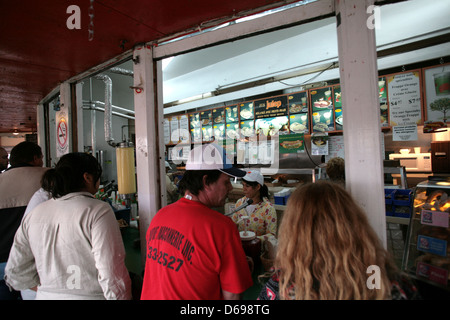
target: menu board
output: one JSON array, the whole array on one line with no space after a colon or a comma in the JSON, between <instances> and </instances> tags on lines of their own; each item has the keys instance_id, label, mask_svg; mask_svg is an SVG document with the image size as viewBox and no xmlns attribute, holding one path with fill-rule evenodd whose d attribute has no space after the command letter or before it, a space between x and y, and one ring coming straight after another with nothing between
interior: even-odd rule
<instances>
[{"instance_id":1,"label":"menu board","mask_svg":"<svg viewBox=\"0 0 450 320\"><path fill-rule=\"evenodd\" d=\"M225 139L225 124L215 124L213 127L213 131L214 139L212 140L219 139L217 140L221 140Z\"/></svg>"},{"instance_id":2,"label":"menu board","mask_svg":"<svg viewBox=\"0 0 450 320\"><path fill-rule=\"evenodd\" d=\"M379 102L380 104L380 115L381 127L385 127L389 126L388 119L388 101L387 96L388 98L387 91L386 78L384 77L380 77L378 81Z\"/></svg>"},{"instance_id":3,"label":"menu board","mask_svg":"<svg viewBox=\"0 0 450 320\"><path fill-rule=\"evenodd\" d=\"M201 126L207 126L212 124L212 111L210 110L206 110L208 111L201 111L200 114L200 118Z\"/></svg>"},{"instance_id":4,"label":"menu board","mask_svg":"<svg viewBox=\"0 0 450 320\"><path fill-rule=\"evenodd\" d=\"M411 124L419 124L422 122L421 111L420 77L419 71L415 71L392 75L387 77L388 84L389 102L390 106L389 111L389 120L391 126Z\"/></svg>"},{"instance_id":5,"label":"menu board","mask_svg":"<svg viewBox=\"0 0 450 320\"><path fill-rule=\"evenodd\" d=\"M240 122L240 131L242 136L246 137L250 137L255 135L254 126L254 120L246 120Z\"/></svg>"},{"instance_id":6,"label":"menu board","mask_svg":"<svg viewBox=\"0 0 450 320\"><path fill-rule=\"evenodd\" d=\"M223 108L217 108L212 110L212 119L214 124L220 124L225 122L225 109Z\"/></svg>"},{"instance_id":7,"label":"menu board","mask_svg":"<svg viewBox=\"0 0 450 320\"><path fill-rule=\"evenodd\" d=\"M246 120L253 119L254 117L254 110L253 106L254 106L253 102L247 102L239 105L239 110L240 120Z\"/></svg>"},{"instance_id":8,"label":"menu board","mask_svg":"<svg viewBox=\"0 0 450 320\"><path fill-rule=\"evenodd\" d=\"M239 123L235 122L237 123L227 123L225 129L226 135L226 139L238 139L239 137Z\"/></svg>"},{"instance_id":9,"label":"menu board","mask_svg":"<svg viewBox=\"0 0 450 320\"><path fill-rule=\"evenodd\" d=\"M309 120L308 105L308 101L307 97L308 97L307 91L299 92L288 95L289 113L290 131L294 133L309 133Z\"/></svg>"},{"instance_id":10,"label":"menu board","mask_svg":"<svg viewBox=\"0 0 450 320\"><path fill-rule=\"evenodd\" d=\"M288 128L289 120L287 116L280 116L282 117L268 118L263 118L255 120L255 126L256 134L262 134L266 136L273 136L279 134L288 134L289 132Z\"/></svg>"},{"instance_id":11,"label":"menu board","mask_svg":"<svg viewBox=\"0 0 450 320\"><path fill-rule=\"evenodd\" d=\"M263 134L267 136L294 134L325 133L331 131L339 131L343 129L342 96L340 83L324 87L240 103L233 105L195 112L185 115L175 116L164 119L164 144L189 143L189 138L194 143L250 137L256 134ZM401 139L405 141L405 130L409 131L412 125L422 124L421 69L378 77L378 88L380 107L380 119L382 127L398 127L395 131ZM439 66L424 69L426 88L427 122L439 121L443 126L447 125L450 112L450 64ZM407 140L413 139L413 135L409 135ZM190 134L182 134L190 131Z\"/></svg>"},{"instance_id":12,"label":"menu board","mask_svg":"<svg viewBox=\"0 0 450 320\"><path fill-rule=\"evenodd\" d=\"M197 143L202 142L202 134L200 118L200 114L198 113L193 113L189 115L190 124L191 132L191 138L194 143Z\"/></svg>"},{"instance_id":13,"label":"menu board","mask_svg":"<svg viewBox=\"0 0 450 320\"><path fill-rule=\"evenodd\" d=\"M258 100L254 102L255 114L255 119L271 118L283 116L287 116L288 112L287 96L278 96L280 97L275 97Z\"/></svg>"},{"instance_id":14,"label":"menu board","mask_svg":"<svg viewBox=\"0 0 450 320\"><path fill-rule=\"evenodd\" d=\"M191 113L189 116L190 126L191 130L193 128L197 128L201 127L199 115L199 113Z\"/></svg>"},{"instance_id":15,"label":"menu board","mask_svg":"<svg viewBox=\"0 0 450 320\"><path fill-rule=\"evenodd\" d=\"M308 106L307 91L302 91L304 92L293 93L295 94L290 94L288 97L289 109L289 113L291 114L304 113L308 113Z\"/></svg>"},{"instance_id":16,"label":"menu board","mask_svg":"<svg viewBox=\"0 0 450 320\"><path fill-rule=\"evenodd\" d=\"M225 139L225 108L218 108L212 110L212 119L213 123L212 128L212 135L211 139L214 140L221 140Z\"/></svg>"},{"instance_id":17,"label":"menu board","mask_svg":"<svg viewBox=\"0 0 450 320\"><path fill-rule=\"evenodd\" d=\"M226 120L227 123L238 122L238 107L237 105L233 105L225 108Z\"/></svg>"},{"instance_id":18,"label":"menu board","mask_svg":"<svg viewBox=\"0 0 450 320\"><path fill-rule=\"evenodd\" d=\"M434 122L442 122L447 125L450 121L450 63L445 65L441 65L437 67L426 69L424 73L425 79L426 105L427 116L426 117L427 121Z\"/></svg>"},{"instance_id":19,"label":"menu board","mask_svg":"<svg viewBox=\"0 0 450 320\"><path fill-rule=\"evenodd\" d=\"M342 98L341 89L340 85L336 85L333 89L334 95L334 100L335 116L336 130L343 130L343 125L342 104Z\"/></svg>"},{"instance_id":20,"label":"menu board","mask_svg":"<svg viewBox=\"0 0 450 320\"><path fill-rule=\"evenodd\" d=\"M200 113L200 117L202 136L202 141L205 142L211 141L213 135L212 128L212 113L211 109L206 111L201 111Z\"/></svg>"},{"instance_id":21,"label":"menu board","mask_svg":"<svg viewBox=\"0 0 450 320\"><path fill-rule=\"evenodd\" d=\"M188 143L190 139L189 134L189 120L187 115L182 115L180 116L179 117L179 141L182 143Z\"/></svg>"},{"instance_id":22,"label":"menu board","mask_svg":"<svg viewBox=\"0 0 450 320\"><path fill-rule=\"evenodd\" d=\"M302 134L289 134L287 135L283 135L279 137L279 154L294 153L300 153L304 152L304 135Z\"/></svg>"},{"instance_id":23,"label":"menu board","mask_svg":"<svg viewBox=\"0 0 450 320\"><path fill-rule=\"evenodd\" d=\"M308 133L309 131L308 118L308 113L302 113L298 114L292 114L289 116L290 120L290 131L296 133Z\"/></svg>"},{"instance_id":24,"label":"menu board","mask_svg":"<svg viewBox=\"0 0 450 320\"><path fill-rule=\"evenodd\" d=\"M169 123L170 121L170 137L171 143L175 144L179 142L179 121L177 116L170 118Z\"/></svg>"},{"instance_id":25,"label":"menu board","mask_svg":"<svg viewBox=\"0 0 450 320\"><path fill-rule=\"evenodd\" d=\"M168 118L165 118L164 121L164 127L163 131L164 135L164 142L165 144L169 144L170 142L170 123Z\"/></svg>"},{"instance_id":26,"label":"menu board","mask_svg":"<svg viewBox=\"0 0 450 320\"><path fill-rule=\"evenodd\" d=\"M212 128L213 130L212 125L208 125L206 126L202 126L202 141L205 142L211 141L213 135Z\"/></svg>"},{"instance_id":27,"label":"menu board","mask_svg":"<svg viewBox=\"0 0 450 320\"><path fill-rule=\"evenodd\" d=\"M333 101L332 94L332 87L325 87L309 91L311 95L312 115L312 124L314 132L323 132L335 130L334 129Z\"/></svg>"}]
</instances>

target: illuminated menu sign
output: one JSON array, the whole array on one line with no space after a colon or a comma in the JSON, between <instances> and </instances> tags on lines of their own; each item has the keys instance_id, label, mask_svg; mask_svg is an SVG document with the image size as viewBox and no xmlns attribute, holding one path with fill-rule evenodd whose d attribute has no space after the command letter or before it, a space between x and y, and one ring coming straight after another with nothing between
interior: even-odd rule
<instances>
[{"instance_id":1,"label":"illuminated menu sign","mask_svg":"<svg viewBox=\"0 0 450 320\"><path fill-rule=\"evenodd\" d=\"M278 97L268 98L265 99L254 101L255 114L255 118L258 119L265 118L269 118L281 116L286 116L288 112L288 105L287 96L282 96Z\"/></svg>"}]
</instances>

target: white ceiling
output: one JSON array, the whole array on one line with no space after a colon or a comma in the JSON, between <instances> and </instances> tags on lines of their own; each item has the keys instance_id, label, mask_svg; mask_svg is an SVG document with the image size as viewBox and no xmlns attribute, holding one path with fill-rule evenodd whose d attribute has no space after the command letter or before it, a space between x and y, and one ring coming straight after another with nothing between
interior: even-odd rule
<instances>
[{"instance_id":1,"label":"white ceiling","mask_svg":"<svg viewBox=\"0 0 450 320\"><path fill-rule=\"evenodd\" d=\"M313 67L325 67L338 60L338 54L335 18L332 17L306 24L248 38L181 55L175 56L163 72L163 82L164 104L234 85L247 83L255 80L292 73L301 73ZM384 50L438 35L450 33L450 0L429 1L425 0L411 0L382 6L380 13L380 28L376 30L376 41L378 50ZM335 68L321 73L317 72L293 77L289 79L270 83L166 108L163 113L167 114L216 105L224 105L230 102L261 94L284 90L307 83L339 79L339 69ZM450 55L450 39L446 43L378 59L378 69L382 70ZM133 96L128 77L123 77L125 82L121 84L120 76L113 80L113 86L124 86L119 102L116 92L113 96L113 103L128 108L133 106ZM119 67L132 69L132 62L128 61Z\"/></svg>"},{"instance_id":2,"label":"white ceiling","mask_svg":"<svg viewBox=\"0 0 450 320\"><path fill-rule=\"evenodd\" d=\"M165 69L163 73L164 85L164 104L171 102L209 92L224 86L243 83L285 73L289 70L303 70L313 65L326 65L333 61L338 61L338 55L335 17L298 26L228 43L175 57ZM429 1L425 0L411 0L381 7L379 29L376 29L376 42L379 50L385 49L445 33L450 32L450 0ZM447 56L450 52L450 41L445 44L408 53L379 59L379 70L401 65ZM278 82L273 84L193 102L169 108L164 112L168 113L210 105L272 91L290 88ZM323 74L315 80L340 78L336 69ZM284 81L289 84L301 84L311 78L313 74Z\"/></svg>"}]
</instances>

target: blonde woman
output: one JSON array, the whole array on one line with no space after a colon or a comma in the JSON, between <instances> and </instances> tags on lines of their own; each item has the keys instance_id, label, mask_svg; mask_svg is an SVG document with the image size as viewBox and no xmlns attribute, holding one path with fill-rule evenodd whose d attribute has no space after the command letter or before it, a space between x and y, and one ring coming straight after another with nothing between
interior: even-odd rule
<instances>
[{"instance_id":1,"label":"blonde woman","mask_svg":"<svg viewBox=\"0 0 450 320\"><path fill-rule=\"evenodd\" d=\"M290 197L280 226L278 250L274 266L276 271L262 290L259 299L297 299L346 300L369 299L398 299L417 298L418 292L398 272L369 223L364 213L344 188L332 182L320 181L316 183L307 184L297 189ZM375 280L374 272L381 277Z\"/></svg>"}]
</instances>

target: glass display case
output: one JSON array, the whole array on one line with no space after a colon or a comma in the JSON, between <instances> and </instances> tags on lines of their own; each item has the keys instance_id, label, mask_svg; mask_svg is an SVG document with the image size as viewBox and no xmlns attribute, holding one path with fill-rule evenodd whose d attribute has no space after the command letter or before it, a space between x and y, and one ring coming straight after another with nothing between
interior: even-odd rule
<instances>
[{"instance_id":1,"label":"glass display case","mask_svg":"<svg viewBox=\"0 0 450 320\"><path fill-rule=\"evenodd\" d=\"M404 254L402 269L414 278L423 281L430 285L443 289L447 292L450 291L449 279L450 271L450 230L449 226L450 204L450 177L430 176L428 180L418 184L414 193L413 210L408 231L407 245Z\"/></svg>"}]
</instances>

